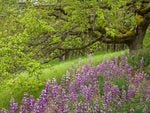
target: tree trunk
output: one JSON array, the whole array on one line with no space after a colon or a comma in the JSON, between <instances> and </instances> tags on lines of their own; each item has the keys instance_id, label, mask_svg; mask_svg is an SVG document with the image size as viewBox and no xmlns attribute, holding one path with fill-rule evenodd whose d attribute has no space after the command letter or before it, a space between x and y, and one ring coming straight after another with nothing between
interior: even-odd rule
<instances>
[{"instance_id":1,"label":"tree trunk","mask_svg":"<svg viewBox=\"0 0 150 113\"><path fill-rule=\"evenodd\" d=\"M131 53L135 51L143 48L143 42L146 32L148 26L143 26L145 27L141 26L138 26L136 29L137 33L135 37L131 40L126 43Z\"/></svg>"}]
</instances>

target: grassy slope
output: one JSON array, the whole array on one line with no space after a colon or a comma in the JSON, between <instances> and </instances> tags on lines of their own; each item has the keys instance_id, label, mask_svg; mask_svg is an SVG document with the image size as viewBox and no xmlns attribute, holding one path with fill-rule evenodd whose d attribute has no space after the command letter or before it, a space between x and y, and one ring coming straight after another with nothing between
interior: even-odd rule
<instances>
[{"instance_id":1,"label":"grassy slope","mask_svg":"<svg viewBox=\"0 0 150 113\"><path fill-rule=\"evenodd\" d=\"M9 106L9 102L12 97L16 98L14 99L18 101L20 101L21 100L24 93L24 92L28 92L31 94L32 94L37 97L39 96L40 92L45 85L45 81L49 79L55 78L58 80L60 80L63 75L64 75L67 70L69 70L71 65L72 65L75 67L77 67L79 60L77 59L73 59L75 60L70 60L65 62L44 64L42 70L41 70L42 72L39 77L40 79L38 80L34 77L29 77L29 75L27 72L23 73L16 78L15 80L13 79L5 81L0 87L0 108L4 107L8 107ZM92 59L92 60L95 65L99 63L104 59L106 59L119 56L125 52L123 51L119 52L103 54L98 54L93 56ZM83 65L88 63L88 61L89 61L87 57L82 57L82 61L81 59Z\"/></svg>"}]
</instances>

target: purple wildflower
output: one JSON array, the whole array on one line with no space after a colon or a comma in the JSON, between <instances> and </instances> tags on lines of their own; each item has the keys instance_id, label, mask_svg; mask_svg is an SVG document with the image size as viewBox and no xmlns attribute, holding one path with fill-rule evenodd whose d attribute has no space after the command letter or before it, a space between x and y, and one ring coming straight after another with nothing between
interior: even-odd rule
<instances>
[{"instance_id":1,"label":"purple wildflower","mask_svg":"<svg viewBox=\"0 0 150 113\"><path fill-rule=\"evenodd\" d=\"M78 69L75 73L75 70L70 73L68 71L68 74L64 77L60 83L60 84L57 83L55 79L51 82L49 80L46 84L45 89L42 90L39 98L37 99L36 99L32 96L24 95L24 97L22 100L22 105L18 106L18 104L13 101L11 101L10 112L8 109L8 111L4 109L0 111L0 113L7 113L9 112L14 113L18 112L25 113L42 113L46 112L55 113L68 113L72 112L81 113L90 113L94 111L95 113L104 112L110 113L113 112L118 112L122 104L126 104L128 100L128 102L132 102L131 99L135 99L135 96L137 92L137 88L141 86L144 78L144 73L140 72L135 73L135 77L131 78L132 69L128 63L127 60L128 60L124 55L122 58L121 56L121 61L116 60L110 61L109 60L105 61L101 64L96 67L84 66L85 67ZM121 87L116 85L116 79L119 80L125 79L127 81L126 88L128 87L128 89L123 88L120 92L118 87ZM146 91L143 94L145 98L141 97L143 98L139 101L142 102L146 100L146 102L150 100L150 87L148 87ZM105 82L101 84L101 81L99 81L99 78L104 78ZM114 105L115 109L111 110L111 104ZM132 113L135 111L132 109L127 109ZM100 106L99 104L100 100L102 102L103 106ZM101 89L103 84L103 89Z\"/></svg>"},{"instance_id":2,"label":"purple wildflower","mask_svg":"<svg viewBox=\"0 0 150 113\"><path fill-rule=\"evenodd\" d=\"M133 98L134 97L136 92L135 88L129 87L127 95L127 100L130 101L132 97Z\"/></svg>"},{"instance_id":3,"label":"purple wildflower","mask_svg":"<svg viewBox=\"0 0 150 113\"><path fill-rule=\"evenodd\" d=\"M0 112L1 113L8 113L8 110L7 110L3 108Z\"/></svg>"},{"instance_id":4,"label":"purple wildflower","mask_svg":"<svg viewBox=\"0 0 150 113\"><path fill-rule=\"evenodd\" d=\"M81 86L81 90L83 95L85 96L86 100L87 101L91 101L93 94L92 86L90 84L87 88L87 86Z\"/></svg>"},{"instance_id":5,"label":"purple wildflower","mask_svg":"<svg viewBox=\"0 0 150 113\"><path fill-rule=\"evenodd\" d=\"M29 101L29 108L30 112L33 111L34 105L35 104L35 100L33 96L30 96Z\"/></svg>"},{"instance_id":6,"label":"purple wildflower","mask_svg":"<svg viewBox=\"0 0 150 113\"><path fill-rule=\"evenodd\" d=\"M135 113L135 111L132 107L130 110L130 113Z\"/></svg>"},{"instance_id":7,"label":"purple wildflower","mask_svg":"<svg viewBox=\"0 0 150 113\"><path fill-rule=\"evenodd\" d=\"M111 91L111 87L112 87L110 82L106 81L104 84L104 91L106 94Z\"/></svg>"},{"instance_id":8,"label":"purple wildflower","mask_svg":"<svg viewBox=\"0 0 150 113\"><path fill-rule=\"evenodd\" d=\"M110 92L104 96L104 104L106 107L107 108L109 106L112 101L113 97L112 98L112 93Z\"/></svg>"},{"instance_id":9,"label":"purple wildflower","mask_svg":"<svg viewBox=\"0 0 150 113\"><path fill-rule=\"evenodd\" d=\"M111 91L114 97L117 97L119 93L119 89L118 86L115 86L111 88Z\"/></svg>"},{"instance_id":10,"label":"purple wildflower","mask_svg":"<svg viewBox=\"0 0 150 113\"><path fill-rule=\"evenodd\" d=\"M18 104L13 101L15 100L11 100L10 105L11 113L17 113L19 106L18 108Z\"/></svg>"},{"instance_id":11,"label":"purple wildflower","mask_svg":"<svg viewBox=\"0 0 150 113\"><path fill-rule=\"evenodd\" d=\"M146 101L150 101L150 87L149 85L146 89L146 96L145 94Z\"/></svg>"},{"instance_id":12,"label":"purple wildflower","mask_svg":"<svg viewBox=\"0 0 150 113\"><path fill-rule=\"evenodd\" d=\"M133 80L134 85L137 87L141 84L144 78L144 73L140 73L136 74L136 75Z\"/></svg>"}]
</instances>

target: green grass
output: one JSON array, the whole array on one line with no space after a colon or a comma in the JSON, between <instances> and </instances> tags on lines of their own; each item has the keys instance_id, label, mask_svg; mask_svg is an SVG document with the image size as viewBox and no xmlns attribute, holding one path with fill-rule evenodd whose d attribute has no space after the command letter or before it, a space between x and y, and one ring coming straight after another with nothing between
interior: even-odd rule
<instances>
[{"instance_id":1,"label":"green grass","mask_svg":"<svg viewBox=\"0 0 150 113\"><path fill-rule=\"evenodd\" d=\"M45 64L42 65L41 74L40 74L38 79L34 76L29 75L28 72L24 72L19 75L18 76L17 78L8 80L3 82L0 87L0 108L4 108L2 107L8 108L9 106L9 102L12 97L18 102L21 102L22 97L25 92L29 92L28 93L33 95L36 97L38 97L42 89L44 88L46 80L52 80L50 79L55 78L59 81L66 72L66 71L70 69L71 65L72 65L76 68L78 67L79 63L79 59L74 59L72 60L65 61L59 62L52 62ZM96 65L103 61L102 60L114 57L117 57L125 53L125 51L121 51L119 52L109 53L105 53L97 54L95 55L91 58L94 65ZM85 56L81 58L82 64L83 65L90 63L88 57Z\"/></svg>"},{"instance_id":2,"label":"green grass","mask_svg":"<svg viewBox=\"0 0 150 113\"><path fill-rule=\"evenodd\" d=\"M77 67L79 63L79 59L73 59L75 60L71 60L64 62L59 63L56 65L51 66L51 62L48 67L48 63L47 65L44 65L48 68L44 68L42 71L42 74L40 78L43 80L45 80L55 78L58 80L62 77L63 73L64 75L66 71L69 70L72 65L75 67ZM102 60L114 57L118 57L119 55L125 53L121 51L122 52L109 53L99 54L95 55L91 58L93 63L95 64L93 65L99 64ZM88 63L89 61L88 57L82 57L81 59L82 65L84 65Z\"/></svg>"}]
</instances>

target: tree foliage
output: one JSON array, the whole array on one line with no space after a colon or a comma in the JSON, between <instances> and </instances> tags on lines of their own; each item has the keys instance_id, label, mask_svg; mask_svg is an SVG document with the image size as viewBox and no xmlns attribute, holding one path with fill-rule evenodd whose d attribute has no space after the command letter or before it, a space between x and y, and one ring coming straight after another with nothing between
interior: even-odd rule
<instances>
[{"instance_id":1,"label":"tree foliage","mask_svg":"<svg viewBox=\"0 0 150 113\"><path fill-rule=\"evenodd\" d=\"M43 62L51 60L56 58L65 59L75 53L79 53L82 54L95 51L100 50L104 47L104 43L127 44L130 49L137 49L142 47L143 40L138 37L144 37L147 29L150 23L150 0L114 0L50 0L41 0L37 1L23 0L11 0L7 1L3 0L0 0L0 61L1 66L0 72L1 76L13 73L19 70L24 70L29 68L26 67L38 67L38 61ZM132 43L135 42L136 44Z\"/></svg>"}]
</instances>

